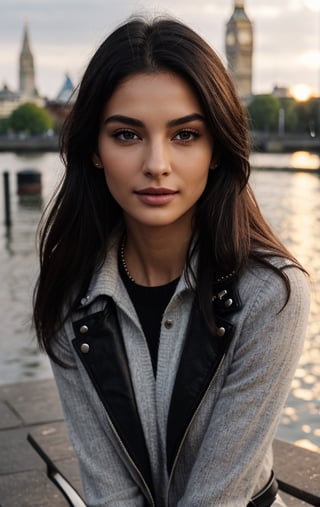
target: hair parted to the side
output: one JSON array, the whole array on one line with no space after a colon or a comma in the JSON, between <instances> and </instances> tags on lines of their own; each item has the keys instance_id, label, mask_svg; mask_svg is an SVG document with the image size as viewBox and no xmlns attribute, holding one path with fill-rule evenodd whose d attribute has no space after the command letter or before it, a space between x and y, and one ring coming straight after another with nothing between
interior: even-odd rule
<instances>
[{"instance_id":1,"label":"hair parted to the side","mask_svg":"<svg viewBox=\"0 0 320 507\"><path fill-rule=\"evenodd\" d=\"M296 262L273 234L263 218L248 183L249 173L249 142L246 112L239 99L227 71L214 50L194 31L180 22L170 18L158 18L149 22L140 18L132 18L113 32L100 46L90 61L82 79L75 104L64 126L61 138L61 153L65 166L65 174L59 190L43 219L40 229L40 274L34 297L34 321L40 346L55 360L51 347L53 337L71 311L74 296L104 260L108 241L114 229L122 222L122 211L108 190L102 170L95 169L92 158L96 150L102 109L121 81L133 74L166 71L176 73L187 81L199 99L214 143L214 155L220 166L209 174L207 186L198 204L194 224L197 235L196 249L199 255L199 266L196 275L198 300L207 322L212 323L211 286L214 279L221 274L240 270L252 258L268 265L268 257L262 253L263 249ZM284 273L278 269L279 274L288 283ZM190 251L188 258L189 265L194 251Z\"/></svg>"}]
</instances>

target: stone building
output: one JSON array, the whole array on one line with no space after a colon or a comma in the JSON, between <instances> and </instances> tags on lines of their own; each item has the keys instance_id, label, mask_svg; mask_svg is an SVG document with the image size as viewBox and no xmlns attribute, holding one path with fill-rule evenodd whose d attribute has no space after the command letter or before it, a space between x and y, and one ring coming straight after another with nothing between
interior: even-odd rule
<instances>
[{"instance_id":1,"label":"stone building","mask_svg":"<svg viewBox=\"0 0 320 507\"><path fill-rule=\"evenodd\" d=\"M39 95L36 86L34 58L31 48L28 26L25 24L23 35L21 51L19 57L19 88L17 92L9 89L8 85L5 82L0 90L0 119L8 117L17 107L26 102L31 102L41 107L46 107L53 115L57 119L58 123L62 122L70 110L74 101L74 86L69 76L67 75L63 85L57 96L54 100L49 101Z\"/></svg>"},{"instance_id":2,"label":"stone building","mask_svg":"<svg viewBox=\"0 0 320 507\"><path fill-rule=\"evenodd\" d=\"M35 79L34 62L33 55L31 51L29 38L28 27L26 24L24 28L23 42L19 60L19 92L21 97L29 98L33 98L38 95L35 84Z\"/></svg>"},{"instance_id":3,"label":"stone building","mask_svg":"<svg viewBox=\"0 0 320 507\"><path fill-rule=\"evenodd\" d=\"M31 102L41 107L43 107L45 103L45 99L39 96L35 83L35 74L33 54L31 50L28 30L28 26L26 24L24 28L22 46L19 58L19 90L17 91L10 90L6 83L0 91L0 118L7 118L17 107L26 102Z\"/></svg>"},{"instance_id":4,"label":"stone building","mask_svg":"<svg viewBox=\"0 0 320 507\"><path fill-rule=\"evenodd\" d=\"M19 60L19 87L20 103L28 102L32 102L41 107L44 105L44 99L39 96L36 86L35 79L35 73L34 60L30 44L29 33L27 23L24 28L23 40Z\"/></svg>"},{"instance_id":5,"label":"stone building","mask_svg":"<svg viewBox=\"0 0 320 507\"><path fill-rule=\"evenodd\" d=\"M0 91L0 119L9 117L12 112L21 104L20 94L9 89L6 83L4 83L3 87Z\"/></svg>"},{"instance_id":6,"label":"stone building","mask_svg":"<svg viewBox=\"0 0 320 507\"><path fill-rule=\"evenodd\" d=\"M252 95L252 68L253 46L253 26L245 11L245 1L234 1L234 9L231 17L226 26L225 45L228 67L234 79L239 95L245 102L249 101Z\"/></svg>"}]
</instances>

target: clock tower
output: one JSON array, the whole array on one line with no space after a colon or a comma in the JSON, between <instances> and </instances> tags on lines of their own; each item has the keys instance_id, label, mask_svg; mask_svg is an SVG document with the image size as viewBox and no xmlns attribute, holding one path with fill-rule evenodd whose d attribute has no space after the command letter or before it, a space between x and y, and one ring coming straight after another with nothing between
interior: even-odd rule
<instances>
[{"instance_id":1,"label":"clock tower","mask_svg":"<svg viewBox=\"0 0 320 507\"><path fill-rule=\"evenodd\" d=\"M225 41L226 53L228 63L228 67L234 79L240 97L245 101L249 100L252 95L252 66L253 44L253 26L245 11L245 1L235 1L233 14L227 24Z\"/></svg>"}]
</instances>

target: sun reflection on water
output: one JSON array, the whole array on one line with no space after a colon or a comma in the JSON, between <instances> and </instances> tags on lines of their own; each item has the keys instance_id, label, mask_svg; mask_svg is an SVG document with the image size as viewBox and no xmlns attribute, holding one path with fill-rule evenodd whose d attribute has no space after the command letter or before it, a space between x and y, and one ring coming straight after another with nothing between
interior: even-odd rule
<instances>
[{"instance_id":1,"label":"sun reflection on water","mask_svg":"<svg viewBox=\"0 0 320 507\"><path fill-rule=\"evenodd\" d=\"M278 437L314 451L320 452L320 238L320 179L315 172L291 171L284 172L254 171L252 175L252 184L263 212L275 231L289 249L309 272L311 280L311 310L304 348L292 384L287 403L282 415L278 433ZM319 168L319 159L318 155L307 154L306 159L303 155L295 153L293 157L293 164ZM289 162L289 155L281 160L288 166Z\"/></svg>"},{"instance_id":2,"label":"sun reflection on water","mask_svg":"<svg viewBox=\"0 0 320 507\"><path fill-rule=\"evenodd\" d=\"M316 170L319 169L320 163L319 155L304 151L299 151L292 153L290 157L290 167L295 168L308 169L312 169Z\"/></svg>"}]
</instances>

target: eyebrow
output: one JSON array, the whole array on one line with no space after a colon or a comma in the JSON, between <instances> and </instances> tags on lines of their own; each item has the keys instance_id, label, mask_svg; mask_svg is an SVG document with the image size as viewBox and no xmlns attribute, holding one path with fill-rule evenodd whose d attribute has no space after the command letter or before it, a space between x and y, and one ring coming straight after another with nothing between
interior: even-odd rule
<instances>
[{"instance_id":1,"label":"eyebrow","mask_svg":"<svg viewBox=\"0 0 320 507\"><path fill-rule=\"evenodd\" d=\"M121 123L132 126L139 127L145 127L144 123L140 120L130 117L122 115L112 115L104 120L104 125L115 122ZM204 122L205 120L204 116L198 113L192 113L194 114L187 115L183 117L171 120L165 125L168 127L173 127L198 120Z\"/></svg>"}]
</instances>

